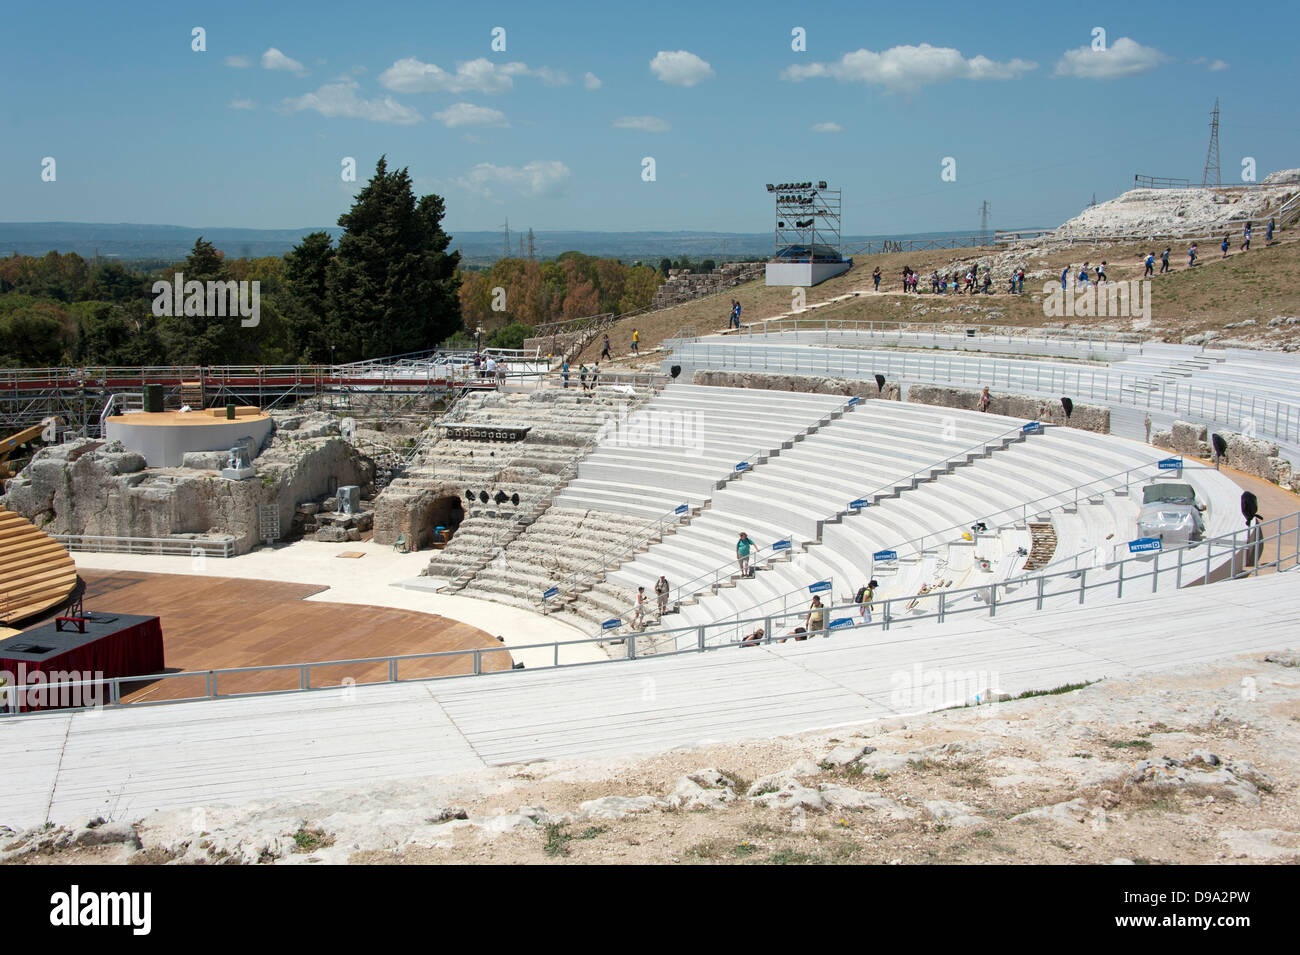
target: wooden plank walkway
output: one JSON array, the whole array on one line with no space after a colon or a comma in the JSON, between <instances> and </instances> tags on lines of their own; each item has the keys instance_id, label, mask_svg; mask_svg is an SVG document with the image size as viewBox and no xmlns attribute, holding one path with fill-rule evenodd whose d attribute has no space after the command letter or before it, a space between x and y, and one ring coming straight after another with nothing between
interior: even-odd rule
<instances>
[{"instance_id":1,"label":"wooden plank walkway","mask_svg":"<svg viewBox=\"0 0 1300 955\"><path fill-rule=\"evenodd\" d=\"M547 758L583 758L659 751L709 742L762 738L934 708L898 697L899 685L917 673L986 673L999 690L1015 693L1295 646L1300 628L1300 573L1218 584L1110 604L1007 618L969 618L938 626L645 660L417 683L322 690L311 693L85 713L39 714L0 721L0 763L6 767L6 785L0 795L0 824L18 827L45 821L72 822L91 814L125 819L154 810L219 805L402 778L449 774L491 765Z\"/></svg>"}]
</instances>

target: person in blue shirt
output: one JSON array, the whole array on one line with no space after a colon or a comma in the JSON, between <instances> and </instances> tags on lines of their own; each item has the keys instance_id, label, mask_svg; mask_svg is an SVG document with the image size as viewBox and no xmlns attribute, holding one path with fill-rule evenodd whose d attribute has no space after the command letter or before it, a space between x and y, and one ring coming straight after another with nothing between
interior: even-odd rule
<instances>
[{"instance_id":1,"label":"person in blue shirt","mask_svg":"<svg viewBox=\"0 0 1300 955\"><path fill-rule=\"evenodd\" d=\"M1225 259L1228 257L1229 239L1225 233L1225 236L1221 243L1222 256L1221 257Z\"/></svg>"},{"instance_id":2,"label":"person in blue shirt","mask_svg":"<svg viewBox=\"0 0 1300 955\"><path fill-rule=\"evenodd\" d=\"M1086 288L1089 284L1088 263L1085 261L1078 275L1078 281L1077 285Z\"/></svg>"},{"instance_id":3,"label":"person in blue shirt","mask_svg":"<svg viewBox=\"0 0 1300 955\"><path fill-rule=\"evenodd\" d=\"M1155 257L1153 252L1149 252L1145 259L1145 263L1144 278L1153 276L1154 271L1154 259Z\"/></svg>"},{"instance_id":4,"label":"person in blue shirt","mask_svg":"<svg viewBox=\"0 0 1300 955\"><path fill-rule=\"evenodd\" d=\"M569 378L570 374L568 361L566 359L562 365L562 370L561 368L563 383L563 387L567 389L569 385Z\"/></svg>"},{"instance_id":5,"label":"person in blue shirt","mask_svg":"<svg viewBox=\"0 0 1300 955\"><path fill-rule=\"evenodd\" d=\"M1070 266L1067 264L1063 269L1061 276L1061 286L1063 291L1066 290L1070 270Z\"/></svg>"},{"instance_id":6,"label":"person in blue shirt","mask_svg":"<svg viewBox=\"0 0 1300 955\"><path fill-rule=\"evenodd\" d=\"M1243 241L1240 251L1247 251L1249 250L1252 233L1252 222L1246 222L1243 233Z\"/></svg>"}]
</instances>

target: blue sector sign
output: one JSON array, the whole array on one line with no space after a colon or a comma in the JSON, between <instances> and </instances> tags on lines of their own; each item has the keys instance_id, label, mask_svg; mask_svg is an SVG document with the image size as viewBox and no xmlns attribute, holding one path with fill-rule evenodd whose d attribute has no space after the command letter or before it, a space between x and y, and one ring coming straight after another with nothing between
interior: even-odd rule
<instances>
[{"instance_id":1,"label":"blue sector sign","mask_svg":"<svg viewBox=\"0 0 1300 955\"><path fill-rule=\"evenodd\" d=\"M1032 433L1036 433L1041 430L1041 424L1035 421L1031 421L1022 426L1021 432L1027 434Z\"/></svg>"},{"instance_id":2,"label":"blue sector sign","mask_svg":"<svg viewBox=\"0 0 1300 955\"><path fill-rule=\"evenodd\" d=\"M1180 456L1161 460L1158 463L1158 469L1163 470L1177 470L1183 468L1183 462Z\"/></svg>"},{"instance_id":3,"label":"blue sector sign","mask_svg":"<svg viewBox=\"0 0 1300 955\"><path fill-rule=\"evenodd\" d=\"M689 508L687 504L683 504L678 506L675 510L675 514L679 515L687 512Z\"/></svg>"},{"instance_id":4,"label":"blue sector sign","mask_svg":"<svg viewBox=\"0 0 1300 955\"><path fill-rule=\"evenodd\" d=\"M858 404L860 399L856 396L854 396L849 398L848 405L850 406L854 406Z\"/></svg>"},{"instance_id":5,"label":"blue sector sign","mask_svg":"<svg viewBox=\"0 0 1300 955\"><path fill-rule=\"evenodd\" d=\"M855 499L854 501L850 502L849 507L855 510L864 508L870 505L866 499Z\"/></svg>"},{"instance_id":6,"label":"blue sector sign","mask_svg":"<svg viewBox=\"0 0 1300 955\"><path fill-rule=\"evenodd\" d=\"M621 620L617 618L613 618L603 622L601 625L602 630L607 630L616 628L621 625Z\"/></svg>"},{"instance_id":7,"label":"blue sector sign","mask_svg":"<svg viewBox=\"0 0 1300 955\"><path fill-rule=\"evenodd\" d=\"M735 467L735 471L739 472L747 470L751 467L748 462L739 462Z\"/></svg>"},{"instance_id":8,"label":"blue sector sign","mask_svg":"<svg viewBox=\"0 0 1300 955\"><path fill-rule=\"evenodd\" d=\"M897 552L893 550L882 550L873 554L873 560L878 561L891 561L897 559Z\"/></svg>"},{"instance_id":9,"label":"blue sector sign","mask_svg":"<svg viewBox=\"0 0 1300 955\"><path fill-rule=\"evenodd\" d=\"M829 629L833 630L853 626L853 622L851 618L838 618L830 621Z\"/></svg>"},{"instance_id":10,"label":"blue sector sign","mask_svg":"<svg viewBox=\"0 0 1300 955\"><path fill-rule=\"evenodd\" d=\"M779 540L781 541L776 541L771 545L773 551L788 550L792 547L791 541L787 540Z\"/></svg>"},{"instance_id":11,"label":"blue sector sign","mask_svg":"<svg viewBox=\"0 0 1300 955\"><path fill-rule=\"evenodd\" d=\"M1142 538L1129 541L1129 549L1130 553L1156 552L1162 550L1162 543L1160 539L1156 538Z\"/></svg>"},{"instance_id":12,"label":"blue sector sign","mask_svg":"<svg viewBox=\"0 0 1300 955\"><path fill-rule=\"evenodd\" d=\"M548 599L558 595L559 591L559 587L553 587L548 589L544 593L544 599Z\"/></svg>"},{"instance_id":13,"label":"blue sector sign","mask_svg":"<svg viewBox=\"0 0 1300 955\"><path fill-rule=\"evenodd\" d=\"M814 594L831 590L831 581L820 581L808 586L809 593Z\"/></svg>"}]
</instances>

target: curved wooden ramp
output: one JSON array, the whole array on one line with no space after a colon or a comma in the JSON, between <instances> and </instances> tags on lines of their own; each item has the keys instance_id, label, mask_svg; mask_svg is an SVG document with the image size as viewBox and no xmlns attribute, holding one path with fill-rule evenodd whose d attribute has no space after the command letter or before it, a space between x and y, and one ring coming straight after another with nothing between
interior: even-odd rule
<instances>
[{"instance_id":1,"label":"curved wooden ramp","mask_svg":"<svg viewBox=\"0 0 1300 955\"><path fill-rule=\"evenodd\" d=\"M0 506L0 625L12 626L17 622L59 606L67 599L77 582L76 567L69 553L63 546L17 514Z\"/></svg>"}]
</instances>

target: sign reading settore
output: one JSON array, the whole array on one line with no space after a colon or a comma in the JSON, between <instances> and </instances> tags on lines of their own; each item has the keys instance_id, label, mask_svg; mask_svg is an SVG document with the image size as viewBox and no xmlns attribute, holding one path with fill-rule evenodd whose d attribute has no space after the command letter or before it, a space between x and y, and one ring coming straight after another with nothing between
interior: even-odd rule
<instances>
[{"instance_id":1,"label":"sign reading settore","mask_svg":"<svg viewBox=\"0 0 1300 955\"><path fill-rule=\"evenodd\" d=\"M873 560L880 562L897 560L897 552L893 550L882 550L873 554Z\"/></svg>"},{"instance_id":2,"label":"sign reading settore","mask_svg":"<svg viewBox=\"0 0 1300 955\"><path fill-rule=\"evenodd\" d=\"M1158 469L1163 470L1181 470L1183 466L1183 461L1181 457L1173 457L1171 458L1163 459L1158 462Z\"/></svg>"},{"instance_id":3,"label":"sign reading settore","mask_svg":"<svg viewBox=\"0 0 1300 955\"><path fill-rule=\"evenodd\" d=\"M830 581L818 581L808 586L809 593L814 594L830 590L832 585Z\"/></svg>"},{"instance_id":4,"label":"sign reading settore","mask_svg":"<svg viewBox=\"0 0 1300 955\"><path fill-rule=\"evenodd\" d=\"M1157 538L1139 538L1129 542L1129 549L1130 553L1134 553L1153 552L1162 550L1162 541Z\"/></svg>"}]
</instances>

